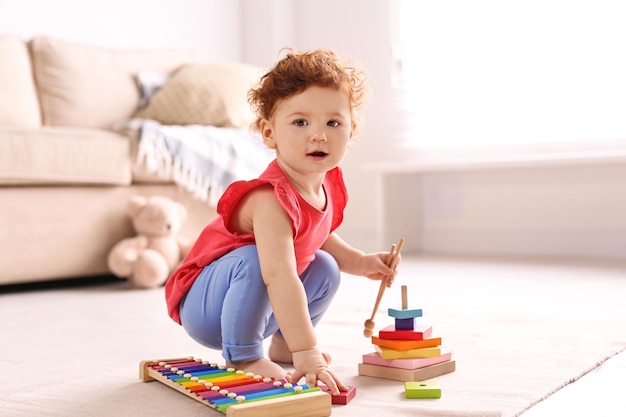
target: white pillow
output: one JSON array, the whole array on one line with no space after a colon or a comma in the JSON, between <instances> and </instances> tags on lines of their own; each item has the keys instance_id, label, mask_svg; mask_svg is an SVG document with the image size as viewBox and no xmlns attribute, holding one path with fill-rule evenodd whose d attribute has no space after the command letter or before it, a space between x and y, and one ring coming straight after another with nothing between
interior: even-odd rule
<instances>
[{"instance_id":1,"label":"white pillow","mask_svg":"<svg viewBox=\"0 0 626 417\"><path fill-rule=\"evenodd\" d=\"M152 97L167 81L170 76L166 73L147 70L140 70L135 74L135 78L140 95L140 101L138 109L142 109L145 108Z\"/></svg>"}]
</instances>

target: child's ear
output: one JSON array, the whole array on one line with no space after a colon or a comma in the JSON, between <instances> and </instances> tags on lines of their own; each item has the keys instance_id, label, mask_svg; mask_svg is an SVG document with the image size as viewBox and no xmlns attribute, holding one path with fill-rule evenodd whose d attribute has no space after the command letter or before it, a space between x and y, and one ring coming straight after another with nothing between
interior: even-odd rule
<instances>
[{"instance_id":1,"label":"child's ear","mask_svg":"<svg viewBox=\"0 0 626 417\"><path fill-rule=\"evenodd\" d=\"M352 141L354 136L357 131L358 127L358 123L356 121L352 121L351 126L350 137L350 141Z\"/></svg>"},{"instance_id":2,"label":"child's ear","mask_svg":"<svg viewBox=\"0 0 626 417\"><path fill-rule=\"evenodd\" d=\"M262 119L260 122L260 132L262 136L264 144L271 149L275 149L276 145L273 136L273 129L270 122L266 119Z\"/></svg>"}]
</instances>

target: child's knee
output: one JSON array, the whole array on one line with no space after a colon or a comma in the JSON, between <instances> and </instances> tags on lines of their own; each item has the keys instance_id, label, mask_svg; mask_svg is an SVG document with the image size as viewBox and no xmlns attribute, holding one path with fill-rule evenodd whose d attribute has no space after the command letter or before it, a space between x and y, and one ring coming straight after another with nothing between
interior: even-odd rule
<instances>
[{"instance_id":1,"label":"child's knee","mask_svg":"<svg viewBox=\"0 0 626 417\"><path fill-rule=\"evenodd\" d=\"M311 289L318 286L322 289L325 294L333 295L339 287L341 274L336 260L327 252L320 250L315 253L317 254L305 273L306 277L306 280L310 280ZM307 287L306 282L304 287Z\"/></svg>"},{"instance_id":2,"label":"child's knee","mask_svg":"<svg viewBox=\"0 0 626 417\"><path fill-rule=\"evenodd\" d=\"M327 277L328 280L338 284L340 279L340 271L339 266L337 262L333 256L329 253L321 250L319 250L316 254L315 262L319 265L318 266L324 273Z\"/></svg>"}]
</instances>

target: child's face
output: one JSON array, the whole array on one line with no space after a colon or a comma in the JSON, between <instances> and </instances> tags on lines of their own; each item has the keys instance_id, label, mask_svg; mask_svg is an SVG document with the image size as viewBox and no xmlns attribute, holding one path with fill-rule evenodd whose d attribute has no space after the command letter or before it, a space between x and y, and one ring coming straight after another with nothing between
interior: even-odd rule
<instances>
[{"instance_id":1,"label":"child's face","mask_svg":"<svg viewBox=\"0 0 626 417\"><path fill-rule=\"evenodd\" d=\"M342 161L348 150L353 130L353 125L349 100L346 94L336 89L313 86L296 95L287 98L277 103L271 121L264 120L261 124L261 132L267 146L276 149L276 156L279 163L303 173L324 173L338 165Z\"/></svg>"}]
</instances>

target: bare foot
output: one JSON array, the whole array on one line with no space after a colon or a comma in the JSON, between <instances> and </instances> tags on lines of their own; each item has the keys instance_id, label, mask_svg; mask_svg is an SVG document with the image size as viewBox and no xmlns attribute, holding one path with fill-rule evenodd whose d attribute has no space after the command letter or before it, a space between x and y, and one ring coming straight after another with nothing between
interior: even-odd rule
<instances>
[{"instance_id":1,"label":"bare foot","mask_svg":"<svg viewBox=\"0 0 626 417\"><path fill-rule=\"evenodd\" d=\"M237 370L243 370L254 374L277 379L282 379L287 377L290 373L289 373L279 365L268 359L262 358L260 359L248 362L237 362L235 363L227 361L225 366L234 368Z\"/></svg>"},{"instance_id":2,"label":"bare foot","mask_svg":"<svg viewBox=\"0 0 626 417\"><path fill-rule=\"evenodd\" d=\"M284 338L278 334L274 334L271 339L271 343L268 350L268 356L272 361L280 363L286 363L290 364L293 362L292 355Z\"/></svg>"},{"instance_id":3,"label":"bare foot","mask_svg":"<svg viewBox=\"0 0 626 417\"><path fill-rule=\"evenodd\" d=\"M274 334L272 337L271 343L268 350L268 355L271 360L278 363L285 363L289 364L293 363L292 354L288 347L286 342L284 338L278 334ZM328 365L331 363L331 357L329 353L322 352L323 357L326 359Z\"/></svg>"}]
</instances>

